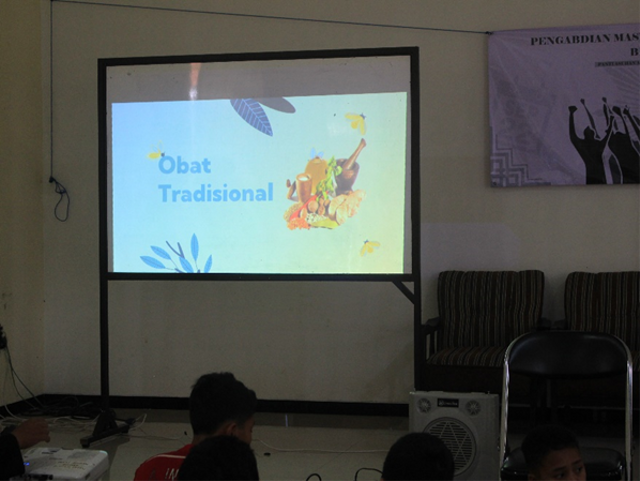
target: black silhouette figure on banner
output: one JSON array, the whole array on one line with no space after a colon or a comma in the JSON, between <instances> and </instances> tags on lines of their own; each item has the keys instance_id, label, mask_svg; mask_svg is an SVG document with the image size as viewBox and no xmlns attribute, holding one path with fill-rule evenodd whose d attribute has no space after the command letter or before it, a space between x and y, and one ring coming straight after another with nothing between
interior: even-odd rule
<instances>
[{"instance_id":1,"label":"black silhouette figure on banner","mask_svg":"<svg viewBox=\"0 0 640 481\"><path fill-rule=\"evenodd\" d=\"M636 139L631 140L636 151L640 156L640 118L636 116L632 116L628 106L625 106L625 108L623 111L624 115L628 118L630 124L631 124L636 135Z\"/></svg>"},{"instance_id":2,"label":"black silhouette figure on banner","mask_svg":"<svg viewBox=\"0 0 640 481\"><path fill-rule=\"evenodd\" d=\"M622 170L618 161L618 159L611 150L611 144L608 145L609 149L604 152L602 161L609 164L609 171L611 174L611 184L622 184ZM606 97L602 97L602 111L604 114L604 118L607 119L607 124L609 123L609 119L611 112L607 103ZM593 124L593 118L582 98L582 104L587 112L591 123ZM616 129L616 122L614 116L613 121L613 129L611 132L611 139L615 135ZM612 142L610 138L608 142Z\"/></svg>"},{"instance_id":3,"label":"black silhouette figure on banner","mask_svg":"<svg viewBox=\"0 0 640 481\"><path fill-rule=\"evenodd\" d=\"M609 141L609 148L617 158L622 171L624 183L640 183L640 156L634 146L627 124L620 107L616 106L609 110L606 98L603 98L605 109L605 115L612 117L611 110L619 117L624 128L624 133L618 127L619 121L614 116L614 129L611 137Z\"/></svg>"},{"instance_id":4,"label":"black silhouette figure on banner","mask_svg":"<svg viewBox=\"0 0 640 481\"><path fill-rule=\"evenodd\" d=\"M589 117L591 125L584 129L584 139L578 136L576 131L574 115L577 110L577 106L569 106L570 117L569 122L571 142L580 155L585 165L586 171L586 184L606 184L606 177L603 159L603 155L613 129L613 119L609 117L606 132L603 139L599 136L592 116L586 106L584 99L580 99Z\"/></svg>"},{"instance_id":5,"label":"black silhouette figure on banner","mask_svg":"<svg viewBox=\"0 0 640 481\"><path fill-rule=\"evenodd\" d=\"M599 135L594 119L586 105L585 99L580 99L589 119L589 126L584 129L584 138L580 138L576 132L574 113L578 110L576 106L570 106L569 132L571 141L585 163L586 175L586 184L603 184L608 183L604 166L608 164L612 183L640 183L640 124L637 117L632 115L628 107L623 110L617 106L609 107L607 99L603 98L603 110L607 125L604 137ZM634 136L630 132L629 124L633 130Z\"/></svg>"}]
</instances>

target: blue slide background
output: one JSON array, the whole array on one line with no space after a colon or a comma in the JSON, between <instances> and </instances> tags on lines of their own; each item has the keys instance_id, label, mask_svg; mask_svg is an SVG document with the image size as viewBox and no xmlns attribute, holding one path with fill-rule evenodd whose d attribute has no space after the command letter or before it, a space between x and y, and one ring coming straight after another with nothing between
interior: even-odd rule
<instances>
[{"instance_id":1,"label":"blue slide background","mask_svg":"<svg viewBox=\"0 0 640 481\"><path fill-rule=\"evenodd\" d=\"M407 93L399 93L286 97L297 111L289 114L264 107L273 130L273 136L266 135L245 122L233 108L229 100L205 100L112 104L111 180L113 272L175 272L174 267L183 268L166 242L176 249L179 242L192 267L203 271L207 258L211 257L210 273L270 273L381 274L405 272L405 231L407 140ZM359 156L360 172L353 188L367 191L359 212L335 229L318 228L289 230L283 215L293 202L287 198L286 181L303 172L314 148L326 158L349 158L362 138L368 143ZM222 189L268 189L273 185L273 199L264 201L191 202L164 200L160 186L168 184L175 190ZM187 163L193 173L163 173L160 168L171 166L169 158ZM364 114L366 129L364 135L344 116L348 113ZM161 261L168 269L157 269L142 261L142 255ZM360 254L366 240L380 243L372 253ZM197 268L191 247L194 233L197 239ZM162 248L173 260L163 258L151 246ZM204 172L203 159L210 161L210 173Z\"/></svg>"}]
</instances>

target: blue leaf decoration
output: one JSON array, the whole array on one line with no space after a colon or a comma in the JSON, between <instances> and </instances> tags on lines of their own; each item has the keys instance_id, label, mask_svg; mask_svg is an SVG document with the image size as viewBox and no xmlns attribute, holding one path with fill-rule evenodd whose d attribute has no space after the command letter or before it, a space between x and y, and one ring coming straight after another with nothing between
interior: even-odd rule
<instances>
[{"instance_id":1,"label":"blue leaf decoration","mask_svg":"<svg viewBox=\"0 0 640 481\"><path fill-rule=\"evenodd\" d=\"M288 113L295 113L296 109L292 104L285 99L281 97L277 97L275 98L255 98L256 101L265 106L281 112Z\"/></svg>"},{"instance_id":2,"label":"blue leaf decoration","mask_svg":"<svg viewBox=\"0 0 640 481\"><path fill-rule=\"evenodd\" d=\"M166 268L163 263L154 258L149 256L141 256L142 261L146 263L148 265L154 268L160 269L164 269Z\"/></svg>"},{"instance_id":3,"label":"blue leaf decoration","mask_svg":"<svg viewBox=\"0 0 640 481\"><path fill-rule=\"evenodd\" d=\"M151 249L160 257L169 260L171 259L170 255L163 249L159 247L155 246L151 246Z\"/></svg>"},{"instance_id":4,"label":"blue leaf decoration","mask_svg":"<svg viewBox=\"0 0 640 481\"><path fill-rule=\"evenodd\" d=\"M198 256L199 252L199 245L197 237L194 233L191 239L191 249L192 255L195 261L197 261Z\"/></svg>"},{"instance_id":5,"label":"blue leaf decoration","mask_svg":"<svg viewBox=\"0 0 640 481\"><path fill-rule=\"evenodd\" d=\"M210 270L212 266L212 255L210 255L207 260L204 267L204 273L208 273Z\"/></svg>"},{"instance_id":6,"label":"blue leaf decoration","mask_svg":"<svg viewBox=\"0 0 640 481\"><path fill-rule=\"evenodd\" d=\"M192 273L194 272L192 265L186 259L182 257L179 258L182 266L185 271L185 272Z\"/></svg>"},{"instance_id":7,"label":"blue leaf decoration","mask_svg":"<svg viewBox=\"0 0 640 481\"><path fill-rule=\"evenodd\" d=\"M244 120L250 125L266 135L273 136L273 132L268 117L259 103L253 99L232 99L231 103L233 107L243 120Z\"/></svg>"}]
</instances>

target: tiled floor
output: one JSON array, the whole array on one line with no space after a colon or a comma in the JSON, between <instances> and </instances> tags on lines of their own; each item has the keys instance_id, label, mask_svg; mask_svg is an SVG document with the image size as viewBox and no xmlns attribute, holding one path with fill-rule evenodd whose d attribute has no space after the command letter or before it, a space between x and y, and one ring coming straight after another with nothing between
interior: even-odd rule
<instances>
[{"instance_id":1,"label":"tiled floor","mask_svg":"<svg viewBox=\"0 0 640 481\"><path fill-rule=\"evenodd\" d=\"M363 417L257 413L252 445L256 454L260 476L264 480L305 480L314 473L318 473L323 481L355 479L356 472L362 468L381 469L387 451L396 439L408 431L408 418L376 417ZM152 410L148 411L118 410L118 418L139 418L128 435L106 440L89 447L109 452L110 470L102 479L107 480L132 480L137 466L147 458L155 454L178 449L191 440L191 433L187 412L179 411ZM93 424L71 425L65 421L51 424L51 441L49 445L72 449L80 448L80 439L92 433ZM359 481L380 480L380 473L369 469L362 469L357 476Z\"/></svg>"},{"instance_id":2,"label":"tiled floor","mask_svg":"<svg viewBox=\"0 0 640 481\"><path fill-rule=\"evenodd\" d=\"M322 415L280 414L257 413L252 445L257 457L261 480L295 480L304 481L316 472L319 476L310 477L316 480L354 480L363 481L379 480L381 468L387 451L393 442L408 431L408 418ZM177 449L190 441L191 435L187 411L148 410L117 410L118 418L137 418L136 422L128 435L106 440L89 448L104 450L109 453L110 468L103 480L132 480L136 467L150 455ZM80 439L92 433L93 423L72 423L65 420L51 423L51 440L50 445L70 449L80 448ZM607 437L583 440L590 443L619 448L621 444ZM513 438L516 443L522 436L515 431ZM638 467L638 452L634 459Z\"/></svg>"}]
</instances>

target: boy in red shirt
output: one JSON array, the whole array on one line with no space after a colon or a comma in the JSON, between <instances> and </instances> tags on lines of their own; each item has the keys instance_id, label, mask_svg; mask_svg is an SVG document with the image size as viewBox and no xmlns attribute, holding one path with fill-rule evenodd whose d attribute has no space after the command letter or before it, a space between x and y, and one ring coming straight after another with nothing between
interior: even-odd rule
<instances>
[{"instance_id":1,"label":"boy in red shirt","mask_svg":"<svg viewBox=\"0 0 640 481\"><path fill-rule=\"evenodd\" d=\"M209 437L222 435L233 436L249 444L251 443L257 399L254 391L249 389L230 373L210 373L200 377L192 389L189 401L190 422L194 435L191 443L176 451L160 454L150 458L140 465L135 474L134 481L161 480L175 480L179 469L184 459L194 445Z\"/></svg>"}]
</instances>

